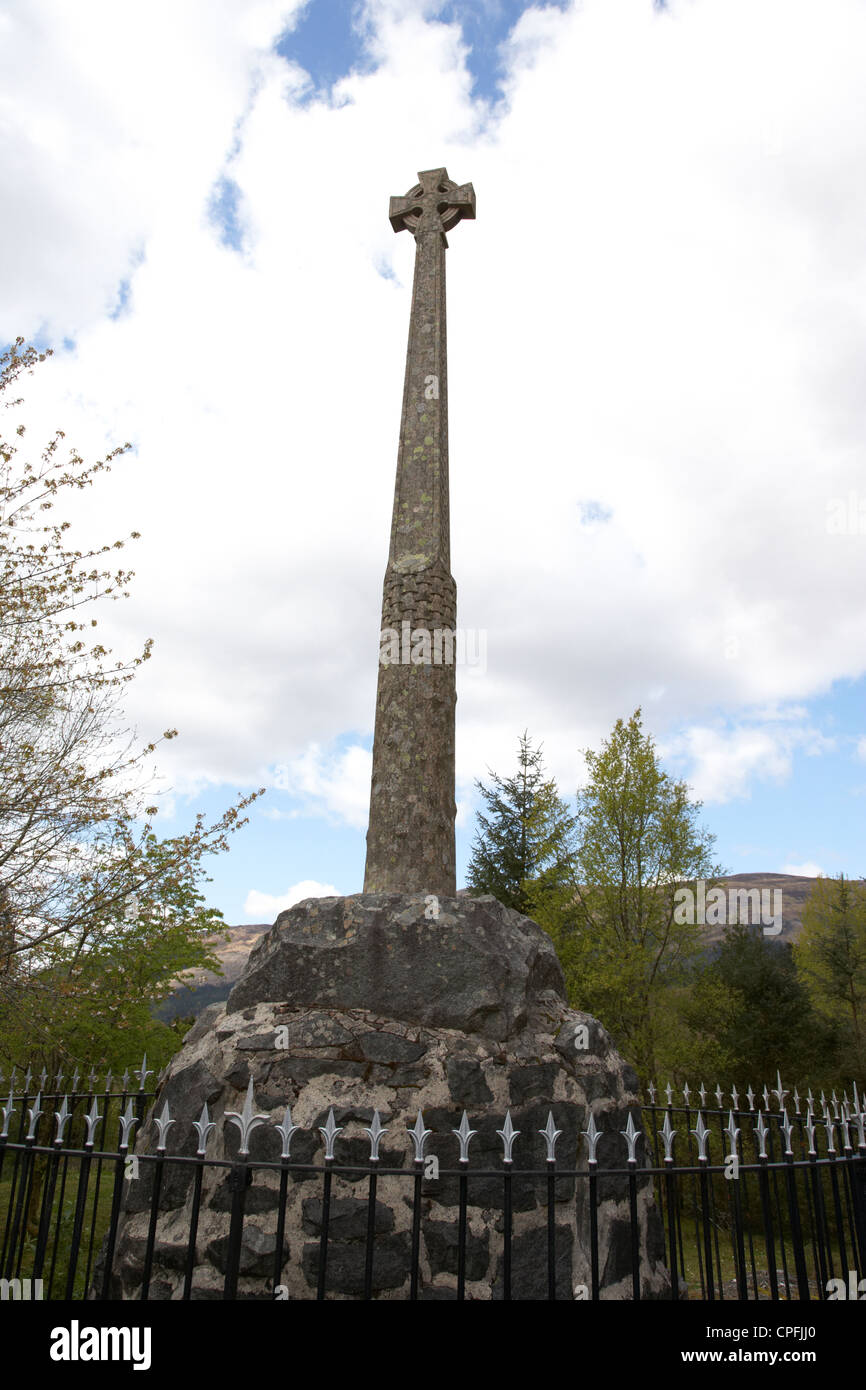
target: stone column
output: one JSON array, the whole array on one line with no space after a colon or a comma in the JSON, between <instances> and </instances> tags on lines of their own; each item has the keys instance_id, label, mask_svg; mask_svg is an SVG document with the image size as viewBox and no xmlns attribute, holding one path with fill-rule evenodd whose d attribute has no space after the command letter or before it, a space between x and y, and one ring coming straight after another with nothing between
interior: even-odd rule
<instances>
[{"instance_id":1,"label":"stone column","mask_svg":"<svg viewBox=\"0 0 866 1390\"><path fill-rule=\"evenodd\" d=\"M410 229L417 244L389 558L384 582L370 810L364 892L455 894L454 785L456 587L450 571L445 273L446 231L464 217L475 217L475 197L471 184L456 186L443 168L419 173L420 182L405 198L391 198L390 219L395 230Z\"/></svg>"}]
</instances>

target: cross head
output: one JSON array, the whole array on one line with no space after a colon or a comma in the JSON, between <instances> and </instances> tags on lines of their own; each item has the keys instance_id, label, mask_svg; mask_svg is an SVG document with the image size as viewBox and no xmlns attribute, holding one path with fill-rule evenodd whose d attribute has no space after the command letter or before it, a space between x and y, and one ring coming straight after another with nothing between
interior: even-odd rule
<instances>
[{"instance_id":1,"label":"cross head","mask_svg":"<svg viewBox=\"0 0 866 1390\"><path fill-rule=\"evenodd\" d=\"M459 185L449 179L445 168L419 171L419 183L403 197L391 196L388 219L396 233L407 228L415 237L421 229L435 228L443 235L463 218L474 219L476 214L475 192L471 183Z\"/></svg>"}]
</instances>

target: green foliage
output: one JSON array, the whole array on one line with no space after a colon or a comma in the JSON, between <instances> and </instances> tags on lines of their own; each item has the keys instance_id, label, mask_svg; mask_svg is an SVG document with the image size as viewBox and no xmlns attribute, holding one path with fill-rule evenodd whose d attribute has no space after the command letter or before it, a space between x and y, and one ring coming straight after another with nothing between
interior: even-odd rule
<instances>
[{"instance_id":1,"label":"green foliage","mask_svg":"<svg viewBox=\"0 0 866 1390\"><path fill-rule=\"evenodd\" d=\"M545 779L541 746L534 750L527 731L519 739L517 773L506 780L491 772L492 784L475 783L486 804L487 814L478 813L478 828L467 873L467 887L475 894L491 894L506 905L532 917L558 900L570 883L572 842L575 820L558 794L555 779Z\"/></svg>"},{"instance_id":2,"label":"green foliage","mask_svg":"<svg viewBox=\"0 0 866 1390\"><path fill-rule=\"evenodd\" d=\"M72 1060L121 1066L139 1059L145 1043L153 1060L166 1059L177 1047L179 1030L150 1020L152 1003L168 994L178 973L214 962L204 943L222 914L205 908L196 887L204 855L228 849L228 836L247 822L240 814L264 789L242 798L210 827L200 814L188 833L160 840L152 829L156 808L145 804L139 783L143 762L158 746L153 741L129 756L135 737L118 727L117 692L150 656L151 640L131 663L108 665L109 652L98 640L89 645L83 636L99 624L79 617L85 605L126 595L131 572L99 570L92 561L126 544L121 539L86 553L66 547L68 522L49 517L63 489L85 489L127 449L123 446L88 468L74 450L61 459L61 431L48 442L36 464L18 457L26 426L18 424L12 439L0 437L0 1058L7 1062L41 1061L50 1069ZM46 358L19 340L0 359L0 394Z\"/></svg>"},{"instance_id":3,"label":"green foliage","mask_svg":"<svg viewBox=\"0 0 866 1390\"><path fill-rule=\"evenodd\" d=\"M701 804L690 802L687 785L673 780L661 769L652 738L643 733L639 708L627 723L620 719L599 753L585 749L588 783L578 795L578 841L574 861L576 903L556 934L573 1004L598 1015L645 1079L655 1072L658 1041L666 1028L667 992L681 986L702 950L700 925L676 922L674 894L679 883L701 878L711 882L723 871L710 858L715 837L696 823Z\"/></svg>"},{"instance_id":4,"label":"green foliage","mask_svg":"<svg viewBox=\"0 0 866 1390\"><path fill-rule=\"evenodd\" d=\"M196 885L198 870L195 861L184 862L176 840L159 840L151 831L144 842L142 859L160 883L160 895L135 904L123 920L106 915L82 938L71 933L53 937L42 950L40 968L10 984L0 1008L0 1052L9 1062L25 1059L38 1069L44 1065L51 1073L66 1059L80 1059L117 1073L146 1052L156 1071L176 1052L189 1021L179 1019L169 1026L153 1017L153 1010L193 968L223 972L209 942L219 931L222 913L203 906L204 900ZM159 872L169 861L173 865L170 875Z\"/></svg>"},{"instance_id":5,"label":"green foliage","mask_svg":"<svg viewBox=\"0 0 866 1390\"><path fill-rule=\"evenodd\" d=\"M841 874L835 879L818 877L804 909L802 934L794 947L794 957L819 1015L838 1030L840 1070L850 1075L860 1074L866 1061L866 885L852 881Z\"/></svg>"},{"instance_id":6,"label":"green foliage","mask_svg":"<svg viewBox=\"0 0 866 1390\"><path fill-rule=\"evenodd\" d=\"M777 1073L802 1081L823 1077L832 1066L834 1037L815 1011L789 945L768 940L759 929L742 923L727 926L717 958L705 969L696 973L690 988L679 1001L679 1013L697 1045L680 1052L680 1074L691 1069L692 1077L705 1068L709 1073L728 1077L742 1085L773 1080Z\"/></svg>"}]
</instances>

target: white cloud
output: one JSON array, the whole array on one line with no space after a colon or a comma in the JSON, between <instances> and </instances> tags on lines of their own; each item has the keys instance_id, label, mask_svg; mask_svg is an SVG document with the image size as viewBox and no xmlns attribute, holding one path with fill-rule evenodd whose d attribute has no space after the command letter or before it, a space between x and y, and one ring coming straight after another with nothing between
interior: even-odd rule
<instances>
[{"instance_id":1,"label":"white cloud","mask_svg":"<svg viewBox=\"0 0 866 1390\"><path fill-rule=\"evenodd\" d=\"M284 895L271 895L252 889L247 895L243 910L247 917L263 920L272 920L281 912L308 898L338 896L337 889L332 885L326 885L313 880L304 880L290 887Z\"/></svg>"},{"instance_id":2,"label":"white cloud","mask_svg":"<svg viewBox=\"0 0 866 1390\"><path fill-rule=\"evenodd\" d=\"M827 745L740 717L747 709L792 705L866 670L861 537L826 533L826 502L861 483L866 410L861 385L866 314L864 8L856 0L674 1L661 13L644 0L528 11L506 48L508 100L495 116L472 99L457 26L424 22L438 7L392 0L368 6L378 69L345 79L338 102L297 102L297 76L270 48L298 5L230 0L65 6L53 0L7 4L0 47L0 114L7 137L3 328L77 342L27 386L32 437L58 424L90 454L129 437L137 452L70 505L77 543L143 532L125 556L136 571L131 600L106 613L105 634L122 655L153 634L155 654L125 695L130 718L148 734L176 724L182 737L160 751L160 765L176 790L219 782L285 787L307 808L364 827L371 760L361 747L323 754L349 731L373 732L379 600L387 547L412 264L412 240L389 229L386 202L434 163L477 186L478 221L455 229L448 265L453 555L461 625L488 629L487 674L458 680L459 785L513 764L517 734L529 724L565 790L578 783L580 750L651 697L654 729L688 725L694 784L708 801L743 796L757 779L787 777L794 748L821 752ZM213 185L227 173L240 187L244 253L223 246L207 215ZM110 319L122 279L130 279L126 309ZM609 520L585 525L588 500Z\"/></svg>"},{"instance_id":3,"label":"white cloud","mask_svg":"<svg viewBox=\"0 0 866 1390\"><path fill-rule=\"evenodd\" d=\"M813 728L792 726L782 715L777 724L738 724L731 728L698 726L689 727L682 735L659 743L659 752L680 761L687 760L687 780L697 799L709 803L721 804L749 796L752 784L756 782L784 783L791 775L794 754L798 750L812 756L828 751L834 744Z\"/></svg>"},{"instance_id":4,"label":"white cloud","mask_svg":"<svg viewBox=\"0 0 866 1390\"><path fill-rule=\"evenodd\" d=\"M272 786L299 799L304 813L333 816L357 828L366 828L369 809L372 754L356 744L339 752L327 753L314 743L300 755L275 769L272 776Z\"/></svg>"},{"instance_id":5,"label":"white cloud","mask_svg":"<svg viewBox=\"0 0 866 1390\"><path fill-rule=\"evenodd\" d=\"M820 866L812 861L808 861L802 864L785 864L779 873L809 877L815 877L823 875L827 872Z\"/></svg>"},{"instance_id":6,"label":"white cloud","mask_svg":"<svg viewBox=\"0 0 866 1390\"><path fill-rule=\"evenodd\" d=\"M857 747L857 755L859 759L866 760L866 737L863 737L858 740Z\"/></svg>"}]
</instances>

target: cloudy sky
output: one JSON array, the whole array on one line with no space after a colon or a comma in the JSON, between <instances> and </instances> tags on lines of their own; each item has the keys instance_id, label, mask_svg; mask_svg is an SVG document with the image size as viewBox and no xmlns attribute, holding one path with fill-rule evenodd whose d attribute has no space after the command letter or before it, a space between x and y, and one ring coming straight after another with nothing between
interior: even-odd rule
<instances>
[{"instance_id":1,"label":"cloudy sky","mask_svg":"<svg viewBox=\"0 0 866 1390\"><path fill-rule=\"evenodd\" d=\"M567 796L583 779L582 755L639 705L669 770L690 783L727 870L863 874L866 797L866 181L866 4L861 0L592 0L534 7L517 0L150 0L7 0L0 15L0 126L4 196L0 335L52 347L54 356L27 384L24 414L34 444L58 426L91 459L128 439L132 451L68 509L78 545L143 533L123 554L136 573L130 599L107 610L101 626L119 658L154 638L154 655L124 694L127 718L145 740L174 725L181 736L159 750L162 833L188 829L198 809L215 818L243 792L267 786L228 854L210 861L208 899L230 922L271 920L286 903L324 888L348 894L362 888L381 588L387 551L414 245L388 225L388 200L436 165L476 187L478 219L454 229L448 258L452 545L460 627L484 632L485 660L457 675L458 872L472 843L476 777L513 771L519 732L528 727Z\"/></svg>"}]
</instances>

